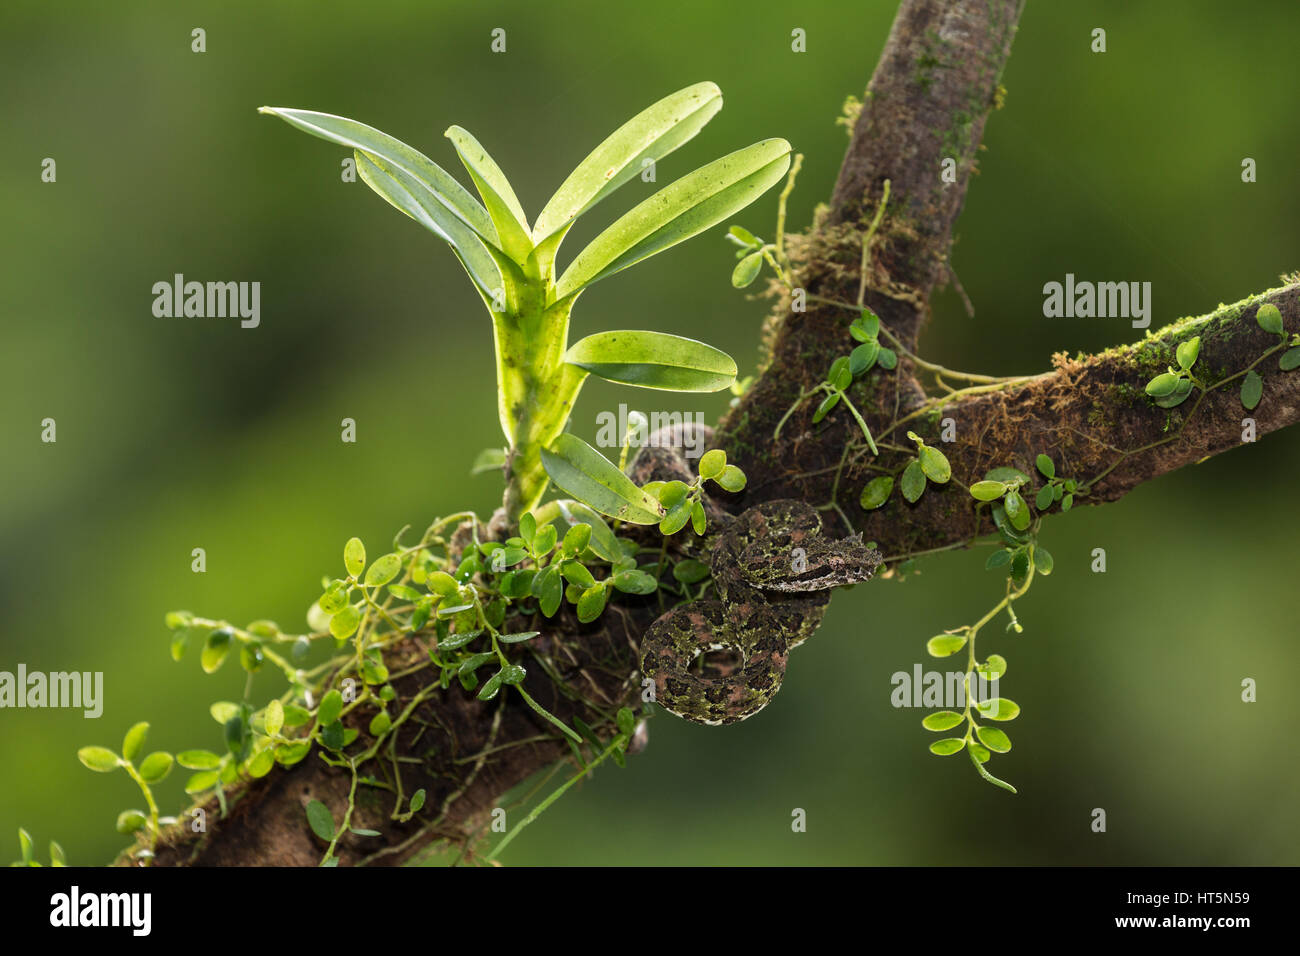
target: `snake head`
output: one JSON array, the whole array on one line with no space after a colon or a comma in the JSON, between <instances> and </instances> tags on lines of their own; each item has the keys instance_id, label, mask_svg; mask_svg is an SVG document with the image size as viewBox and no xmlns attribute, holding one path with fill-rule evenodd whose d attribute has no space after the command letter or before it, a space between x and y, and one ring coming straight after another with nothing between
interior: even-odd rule
<instances>
[{"instance_id":1,"label":"snake head","mask_svg":"<svg viewBox=\"0 0 1300 956\"><path fill-rule=\"evenodd\" d=\"M820 515L803 501L779 500L765 503L742 513L733 531L736 561L744 580L753 587L784 592L814 592L861 582L871 578L883 558L878 551L865 547L858 535L836 540L824 535Z\"/></svg>"}]
</instances>

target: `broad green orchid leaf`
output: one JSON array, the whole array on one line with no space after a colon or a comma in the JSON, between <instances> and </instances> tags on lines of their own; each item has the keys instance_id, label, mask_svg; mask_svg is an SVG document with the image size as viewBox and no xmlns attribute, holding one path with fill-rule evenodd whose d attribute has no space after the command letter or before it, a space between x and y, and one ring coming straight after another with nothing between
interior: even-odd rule
<instances>
[{"instance_id":1,"label":"broad green orchid leaf","mask_svg":"<svg viewBox=\"0 0 1300 956\"><path fill-rule=\"evenodd\" d=\"M502 287L501 272L492 253L474 231L456 217L447 215L444 208L427 185L398 168L359 150L354 152L358 174L369 187L392 205L450 244L472 280L486 298L491 300Z\"/></svg>"},{"instance_id":2,"label":"broad green orchid leaf","mask_svg":"<svg viewBox=\"0 0 1300 956\"><path fill-rule=\"evenodd\" d=\"M495 226L501 249L517 263L524 264L533 248L526 217L514 192L503 172L483 147L470 133L458 126L452 126L444 133L452 142L484 201L487 211Z\"/></svg>"},{"instance_id":3,"label":"broad green orchid leaf","mask_svg":"<svg viewBox=\"0 0 1300 956\"><path fill-rule=\"evenodd\" d=\"M721 158L685 176L644 200L599 235L580 253L557 282L556 297L564 297L712 227L750 204L785 175L790 163L790 143L778 138L762 141Z\"/></svg>"},{"instance_id":4,"label":"broad green orchid leaf","mask_svg":"<svg viewBox=\"0 0 1300 956\"><path fill-rule=\"evenodd\" d=\"M574 344L564 355L564 361L610 381L649 388L688 392L711 392L729 387L736 379L737 367L733 359L724 352L692 339L650 331L610 331L589 336Z\"/></svg>"},{"instance_id":5,"label":"broad green orchid leaf","mask_svg":"<svg viewBox=\"0 0 1300 956\"><path fill-rule=\"evenodd\" d=\"M533 239L538 242L547 238L612 193L639 173L644 159L658 161L691 139L722 108L722 93L713 82L702 82L685 88L660 100L625 123L591 152L568 177L543 209L534 226Z\"/></svg>"},{"instance_id":6,"label":"broad green orchid leaf","mask_svg":"<svg viewBox=\"0 0 1300 956\"><path fill-rule=\"evenodd\" d=\"M547 448L541 449L541 458L546 472L556 486L606 516L636 524L657 524L663 516L663 511L656 499L641 489L598 451L576 436L564 432Z\"/></svg>"},{"instance_id":7,"label":"broad green orchid leaf","mask_svg":"<svg viewBox=\"0 0 1300 956\"><path fill-rule=\"evenodd\" d=\"M277 116L294 126L319 138L365 152L421 182L447 211L470 227L485 241L500 247L495 227L483 206L453 177L418 150L374 128L347 118L320 112L274 107L260 107L259 112ZM434 218L442 225L444 216L440 214Z\"/></svg>"}]
</instances>

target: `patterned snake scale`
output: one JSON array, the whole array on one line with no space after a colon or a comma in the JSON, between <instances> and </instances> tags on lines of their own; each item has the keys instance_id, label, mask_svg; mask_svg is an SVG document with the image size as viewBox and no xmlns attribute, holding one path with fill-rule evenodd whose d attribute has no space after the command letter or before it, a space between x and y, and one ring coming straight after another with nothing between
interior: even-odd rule
<instances>
[{"instance_id":1,"label":"patterned snake scale","mask_svg":"<svg viewBox=\"0 0 1300 956\"><path fill-rule=\"evenodd\" d=\"M832 588L869 579L882 559L854 538L832 540L823 535L820 514L806 503L795 500L773 500L754 506L734 518L712 507L707 545L713 548L710 563L717 598L692 601L663 613L644 633L640 650L642 676L654 683L655 700L667 710L685 719L708 725L725 725L743 720L765 707L781 687L790 650L809 638L821 622ZM690 666L703 653L730 650L732 662L703 668ZM669 461L661 448L652 467L657 476L681 477L678 463ZM651 462L638 462L642 471L650 471Z\"/></svg>"}]
</instances>

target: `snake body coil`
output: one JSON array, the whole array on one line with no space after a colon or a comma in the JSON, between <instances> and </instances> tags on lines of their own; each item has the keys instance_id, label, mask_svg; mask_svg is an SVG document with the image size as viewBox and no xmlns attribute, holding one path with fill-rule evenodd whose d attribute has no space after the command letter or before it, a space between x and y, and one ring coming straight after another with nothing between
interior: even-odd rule
<instances>
[{"instance_id":1,"label":"snake body coil","mask_svg":"<svg viewBox=\"0 0 1300 956\"><path fill-rule=\"evenodd\" d=\"M710 561L717 600L696 600L668 611L647 630L641 645L641 673L654 683L656 701L675 715L710 726L743 721L767 705L781 686L790 650L805 641L820 624L832 587L868 579L881 558L854 541L829 541L822 536L820 515L803 502L778 499L744 511L721 531ZM731 651L731 662L709 667L693 665L700 655L715 651Z\"/></svg>"}]
</instances>

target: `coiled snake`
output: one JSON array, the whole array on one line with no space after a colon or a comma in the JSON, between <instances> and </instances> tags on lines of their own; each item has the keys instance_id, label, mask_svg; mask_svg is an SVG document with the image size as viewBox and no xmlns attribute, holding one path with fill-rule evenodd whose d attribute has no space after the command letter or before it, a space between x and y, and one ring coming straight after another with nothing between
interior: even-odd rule
<instances>
[{"instance_id":1,"label":"coiled snake","mask_svg":"<svg viewBox=\"0 0 1300 956\"><path fill-rule=\"evenodd\" d=\"M642 676L653 682L656 702L679 717L709 725L724 725L746 719L767 705L780 688L790 650L805 641L820 625L832 588L868 580L880 563L881 555L853 538L833 540L824 535L819 513L803 501L785 499L764 502L734 517L710 506L709 531L703 545L711 550L710 565L717 598L691 601L663 613L643 634L640 650ZM664 446L672 434L662 436L659 448L643 450L632 470L639 480L691 477L685 461ZM716 651L730 651L730 662L695 665L697 657Z\"/></svg>"}]
</instances>

